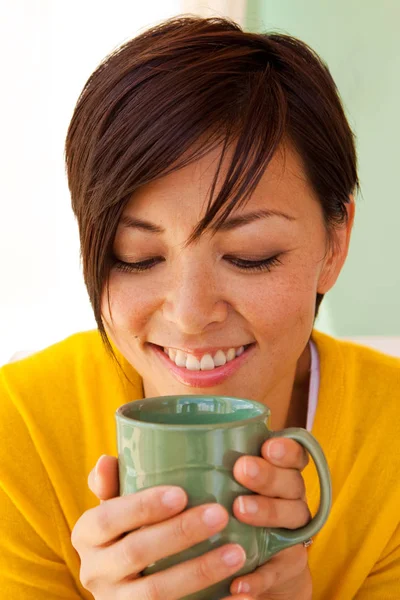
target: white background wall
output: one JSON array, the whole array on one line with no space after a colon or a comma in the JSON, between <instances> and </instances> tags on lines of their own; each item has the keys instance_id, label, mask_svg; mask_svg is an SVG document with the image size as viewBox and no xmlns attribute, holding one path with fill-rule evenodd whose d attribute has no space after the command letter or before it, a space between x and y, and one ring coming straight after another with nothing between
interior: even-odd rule
<instances>
[{"instance_id":1,"label":"white background wall","mask_svg":"<svg viewBox=\"0 0 400 600\"><path fill-rule=\"evenodd\" d=\"M64 164L64 144L67 128L78 96L88 78L98 64L112 49L147 27L163 19L182 12L180 0L152 0L145 2L117 0L110 1L96 0L0 0L0 50L1 56L0 137L0 364L5 363L14 352L23 349L40 349L77 331L96 327L81 274L77 226L71 209Z\"/></svg>"}]
</instances>

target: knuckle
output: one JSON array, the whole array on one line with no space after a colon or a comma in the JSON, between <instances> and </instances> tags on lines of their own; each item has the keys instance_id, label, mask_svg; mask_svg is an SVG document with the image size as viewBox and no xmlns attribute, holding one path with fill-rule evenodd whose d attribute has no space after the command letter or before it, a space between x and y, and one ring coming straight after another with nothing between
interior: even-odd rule
<instances>
[{"instance_id":1,"label":"knuckle","mask_svg":"<svg viewBox=\"0 0 400 600\"><path fill-rule=\"evenodd\" d=\"M285 500L272 498L268 498L266 508L268 515L268 524L272 527L285 527L290 529L294 529L306 525L310 520L311 516L307 504L301 500Z\"/></svg>"},{"instance_id":2,"label":"knuckle","mask_svg":"<svg viewBox=\"0 0 400 600\"><path fill-rule=\"evenodd\" d=\"M289 520L288 526L290 529L294 529L302 527L308 523L310 519L310 513L307 505L304 501L300 500L296 500L294 501L290 501L292 507L288 507L287 515L287 520Z\"/></svg>"},{"instance_id":3,"label":"knuckle","mask_svg":"<svg viewBox=\"0 0 400 600\"><path fill-rule=\"evenodd\" d=\"M136 571L140 571L138 564L138 554L133 535L127 535L120 541L121 557L122 566L129 569L135 573L131 572L131 575L136 574Z\"/></svg>"},{"instance_id":4,"label":"knuckle","mask_svg":"<svg viewBox=\"0 0 400 600\"><path fill-rule=\"evenodd\" d=\"M95 579L92 572L83 564L81 564L80 573L80 580L82 585L85 589L89 591L93 591L94 589L94 583Z\"/></svg>"},{"instance_id":5,"label":"knuckle","mask_svg":"<svg viewBox=\"0 0 400 600\"><path fill-rule=\"evenodd\" d=\"M273 489L277 486L279 478L279 469L274 466L265 460L262 468L263 478L263 488Z\"/></svg>"},{"instance_id":6,"label":"knuckle","mask_svg":"<svg viewBox=\"0 0 400 600\"><path fill-rule=\"evenodd\" d=\"M215 556L211 557L207 555L201 557L195 561L195 577L203 584L211 584L215 582L216 578L216 567L219 567L218 562L220 561L215 560ZM221 572L219 568L217 572Z\"/></svg>"},{"instance_id":7,"label":"knuckle","mask_svg":"<svg viewBox=\"0 0 400 600\"><path fill-rule=\"evenodd\" d=\"M134 510L140 523L144 524L148 523L151 518L152 509L152 505L145 493L140 492L133 496L135 501L135 506Z\"/></svg>"},{"instance_id":8,"label":"knuckle","mask_svg":"<svg viewBox=\"0 0 400 600\"><path fill-rule=\"evenodd\" d=\"M271 524L271 526L275 525L280 521L279 516L280 512L278 506L278 504L279 500L272 499L268 499L268 512L269 520Z\"/></svg>"},{"instance_id":9,"label":"knuckle","mask_svg":"<svg viewBox=\"0 0 400 600\"><path fill-rule=\"evenodd\" d=\"M93 510L94 521L94 529L98 531L102 536L107 537L110 533L112 529L112 525L110 517L110 511L107 502L103 502Z\"/></svg>"},{"instance_id":10,"label":"knuckle","mask_svg":"<svg viewBox=\"0 0 400 600\"><path fill-rule=\"evenodd\" d=\"M141 600L161 600L165 594L165 589L163 594L162 585L162 579L156 576L150 576L146 578L146 582L140 596Z\"/></svg>"},{"instance_id":11,"label":"knuckle","mask_svg":"<svg viewBox=\"0 0 400 600\"><path fill-rule=\"evenodd\" d=\"M193 519L190 518L190 513L184 513L178 518L177 518L174 524L174 534L178 539L183 540L185 544L193 541L195 529L193 526Z\"/></svg>"},{"instance_id":12,"label":"knuckle","mask_svg":"<svg viewBox=\"0 0 400 600\"><path fill-rule=\"evenodd\" d=\"M301 499L305 497L306 491L305 483L303 478L299 472L295 472L295 482L293 487L294 491L294 499Z\"/></svg>"},{"instance_id":13,"label":"knuckle","mask_svg":"<svg viewBox=\"0 0 400 600\"><path fill-rule=\"evenodd\" d=\"M265 565L261 568L259 573L256 571L253 576L254 578L255 588L263 592L269 591L276 585L278 576L276 568L271 565Z\"/></svg>"},{"instance_id":14,"label":"knuckle","mask_svg":"<svg viewBox=\"0 0 400 600\"><path fill-rule=\"evenodd\" d=\"M84 532L88 530L89 526L88 522L92 513L93 509L89 509L89 510L82 514L76 523L71 532L71 538L70 536L72 546L79 552L79 549L83 547L85 537Z\"/></svg>"}]
</instances>

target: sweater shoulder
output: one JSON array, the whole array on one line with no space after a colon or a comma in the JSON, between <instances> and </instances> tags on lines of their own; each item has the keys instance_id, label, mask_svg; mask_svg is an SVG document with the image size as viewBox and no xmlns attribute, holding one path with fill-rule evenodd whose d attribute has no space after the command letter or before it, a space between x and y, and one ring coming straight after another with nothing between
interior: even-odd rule
<instances>
[{"instance_id":1,"label":"sweater shoulder","mask_svg":"<svg viewBox=\"0 0 400 600\"><path fill-rule=\"evenodd\" d=\"M93 352L97 355L103 353L101 335L96 329L84 331L74 333L63 339L42 349L32 353L25 357L10 363L5 364L1 368L10 373L22 369L30 368L34 365L38 365L38 368L42 368L62 359L71 362L76 362L84 353Z\"/></svg>"},{"instance_id":2,"label":"sweater shoulder","mask_svg":"<svg viewBox=\"0 0 400 600\"><path fill-rule=\"evenodd\" d=\"M323 390L323 396L330 407L341 398L341 421L348 423L355 421L369 423L374 427L379 424L383 432L390 430L395 435L400 435L400 358L394 357L352 341L340 340L319 332L313 332L313 338L317 345L320 355L323 376L322 380L328 389Z\"/></svg>"},{"instance_id":3,"label":"sweater shoulder","mask_svg":"<svg viewBox=\"0 0 400 600\"><path fill-rule=\"evenodd\" d=\"M88 394L92 395L97 393L101 388L108 389L120 384L123 375L112 357L105 348L98 330L90 330L76 333L48 347L20 360L4 365L0 368L0 402L5 406L11 401L19 405L19 409L23 411L23 406L28 407L37 414L49 407L56 405L68 407L71 412L75 404L78 411L78 406Z\"/></svg>"},{"instance_id":4,"label":"sweater shoulder","mask_svg":"<svg viewBox=\"0 0 400 600\"><path fill-rule=\"evenodd\" d=\"M336 338L314 330L313 335L313 339L316 343L319 351L323 358L328 362L333 369L341 367L346 373L350 377L355 380L361 380L365 388L366 379L370 387L376 387L380 389L389 387L400 393L400 358L387 354L367 346L351 341Z\"/></svg>"},{"instance_id":5,"label":"sweater shoulder","mask_svg":"<svg viewBox=\"0 0 400 600\"><path fill-rule=\"evenodd\" d=\"M88 373L100 363L110 361L102 342L100 334L96 329L75 333L60 341L17 361L3 365L0 369L1 376L10 381L17 381L21 384L25 381L34 384L37 380L45 381L53 377L58 380L65 377L69 378L76 370L84 365Z\"/></svg>"}]
</instances>

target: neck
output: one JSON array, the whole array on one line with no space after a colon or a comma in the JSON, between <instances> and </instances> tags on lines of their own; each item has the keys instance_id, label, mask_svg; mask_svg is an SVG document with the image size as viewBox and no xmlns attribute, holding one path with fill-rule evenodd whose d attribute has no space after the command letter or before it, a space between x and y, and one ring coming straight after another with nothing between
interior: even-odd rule
<instances>
[{"instance_id":1,"label":"neck","mask_svg":"<svg viewBox=\"0 0 400 600\"><path fill-rule=\"evenodd\" d=\"M297 363L295 371L292 378L284 384L286 389L279 389L279 398L276 394L276 402L265 402L271 409L272 414L271 421L271 428L277 431L289 427L299 427L306 428L308 404L311 361L311 353L309 344L308 343ZM286 402L281 400L287 398Z\"/></svg>"}]
</instances>

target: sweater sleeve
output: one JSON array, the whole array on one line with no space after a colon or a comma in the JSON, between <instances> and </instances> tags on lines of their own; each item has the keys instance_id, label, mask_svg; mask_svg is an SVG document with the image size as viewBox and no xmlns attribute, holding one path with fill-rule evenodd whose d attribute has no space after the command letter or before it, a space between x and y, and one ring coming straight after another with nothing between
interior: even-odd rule
<instances>
[{"instance_id":1,"label":"sweater sleeve","mask_svg":"<svg viewBox=\"0 0 400 600\"><path fill-rule=\"evenodd\" d=\"M0 370L0 520L1 524L0 547L0 588L2 597L17 600L43 600L56 599L80 600L84 597L80 592L78 583L74 581L69 566L65 563L59 532L62 510L57 514L57 499L27 426L19 410L8 391L2 368Z\"/></svg>"},{"instance_id":2,"label":"sweater sleeve","mask_svg":"<svg viewBox=\"0 0 400 600\"><path fill-rule=\"evenodd\" d=\"M15 600L44 600L55 599L82 600L81 596L76 588L66 565L60 557L56 555L21 513L2 488L0 494L1 526L0 549L0 588L5 598L11 598Z\"/></svg>"},{"instance_id":3,"label":"sweater sleeve","mask_svg":"<svg viewBox=\"0 0 400 600\"><path fill-rule=\"evenodd\" d=\"M356 600L398 600L400 597L400 524L396 530L380 559L376 564L356 596Z\"/></svg>"}]
</instances>

